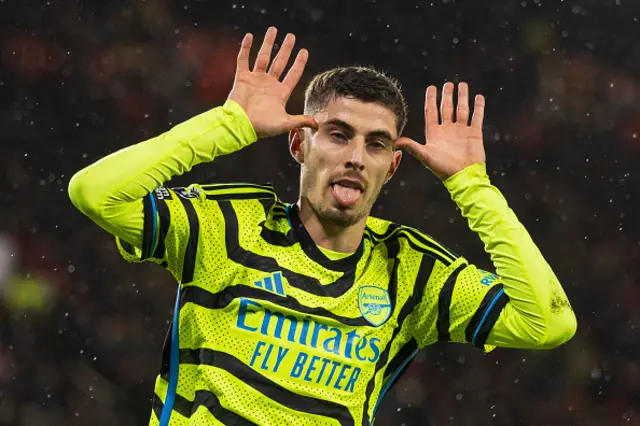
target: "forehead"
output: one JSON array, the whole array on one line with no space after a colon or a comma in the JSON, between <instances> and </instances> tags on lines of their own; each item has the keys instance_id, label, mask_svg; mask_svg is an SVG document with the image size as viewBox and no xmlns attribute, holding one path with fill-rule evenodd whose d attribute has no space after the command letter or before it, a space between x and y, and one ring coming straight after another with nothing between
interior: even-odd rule
<instances>
[{"instance_id":1,"label":"forehead","mask_svg":"<svg viewBox=\"0 0 640 426\"><path fill-rule=\"evenodd\" d=\"M357 132L365 134L375 131L384 130L388 131L394 139L397 138L396 121L396 117L394 113L386 107L376 103L364 102L356 99L343 97L337 97L331 99L325 108L315 113L314 117L319 124L335 119L343 121L355 128Z\"/></svg>"}]
</instances>

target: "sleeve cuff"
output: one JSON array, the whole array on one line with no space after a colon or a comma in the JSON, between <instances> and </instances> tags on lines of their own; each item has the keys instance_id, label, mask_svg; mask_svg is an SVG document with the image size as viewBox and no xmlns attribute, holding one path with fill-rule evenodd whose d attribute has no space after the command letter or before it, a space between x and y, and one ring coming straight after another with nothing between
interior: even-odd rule
<instances>
[{"instance_id":1,"label":"sleeve cuff","mask_svg":"<svg viewBox=\"0 0 640 426\"><path fill-rule=\"evenodd\" d=\"M243 108L235 101L228 99L223 106L224 111L233 115L235 119L236 128L239 133L239 139L245 143L244 146L247 146L257 141L258 137L252 124Z\"/></svg>"},{"instance_id":2,"label":"sleeve cuff","mask_svg":"<svg viewBox=\"0 0 640 426\"><path fill-rule=\"evenodd\" d=\"M445 187L453 194L461 191L469 187L479 183L489 183L489 178L486 172L486 163L478 163L469 166L458 172L444 181Z\"/></svg>"},{"instance_id":3,"label":"sleeve cuff","mask_svg":"<svg viewBox=\"0 0 640 426\"><path fill-rule=\"evenodd\" d=\"M121 255L127 262L134 263L139 263L145 261L150 261L156 263L161 263L164 256L164 236L166 233L166 226L161 226L160 221L164 219L164 222L168 213L162 199L158 199L156 195L157 190L151 192L144 198L143 203L144 209L143 236L142 247L137 247L120 238L116 237L116 242L118 250Z\"/></svg>"}]
</instances>

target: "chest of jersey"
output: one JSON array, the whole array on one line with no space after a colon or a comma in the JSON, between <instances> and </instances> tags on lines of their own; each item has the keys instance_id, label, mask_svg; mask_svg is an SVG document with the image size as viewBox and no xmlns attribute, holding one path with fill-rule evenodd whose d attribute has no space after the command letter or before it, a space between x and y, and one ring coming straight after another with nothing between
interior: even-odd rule
<instances>
[{"instance_id":1,"label":"chest of jersey","mask_svg":"<svg viewBox=\"0 0 640 426\"><path fill-rule=\"evenodd\" d=\"M242 363L280 386L310 395L346 398L362 403L367 386L379 367L380 357L397 327L395 262L369 250L356 269L338 272L307 265L305 259L283 261L276 270L260 270L233 263L227 265L219 271L224 280L217 292L206 291L198 282L185 288L186 301L201 299L183 307L182 323L192 343L181 342L190 346L196 345L230 353ZM195 321L190 328L183 322ZM273 258L286 258L276 253ZM209 300L203 302L204 293ZM306 273L299 273L303 267Z\"/></svg>"}]
</instances>

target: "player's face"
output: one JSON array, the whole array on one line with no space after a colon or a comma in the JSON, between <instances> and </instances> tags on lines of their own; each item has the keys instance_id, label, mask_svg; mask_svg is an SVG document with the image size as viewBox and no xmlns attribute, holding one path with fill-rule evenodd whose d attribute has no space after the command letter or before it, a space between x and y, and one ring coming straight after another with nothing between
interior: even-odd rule
<instances>
[{"instance_id":1,"label":"player's face","mask_svg":"<svg viewBox=\"0 0 640 426\"><path fill-rule=\"evenodd\" d=\"M304 141L300 144L297 158L301 165L301 197L307 201L321 220L340 226L348 226L357 223L368 216L383 186L394 174L400 162L401 153L394 150L394 142L397 138L396 119L394 113L382 105L342 97L330 101L325 109L313 115L320 127L314 132L306 131ZM295 143L291 144L295 155Z\"/></svg>"}]
</instances>

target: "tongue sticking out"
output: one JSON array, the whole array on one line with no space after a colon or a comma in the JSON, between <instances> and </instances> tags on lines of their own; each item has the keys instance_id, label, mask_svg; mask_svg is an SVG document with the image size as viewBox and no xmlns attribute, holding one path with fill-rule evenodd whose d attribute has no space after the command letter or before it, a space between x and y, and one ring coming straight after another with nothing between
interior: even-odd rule
<instances>
[{"instance_id":1,"label":"tongue sticking out","mask_svg":"<svg viewBox=\"0 0 640 426\"><path fill-rule=\"evenodd\" d=\"M348 187L338 184L334 184L332 187L332 191L334 196L338 201L341 205L348 206L353 205L359 198L362 193L359 189Z\"/></svg>"}]
</instances>

